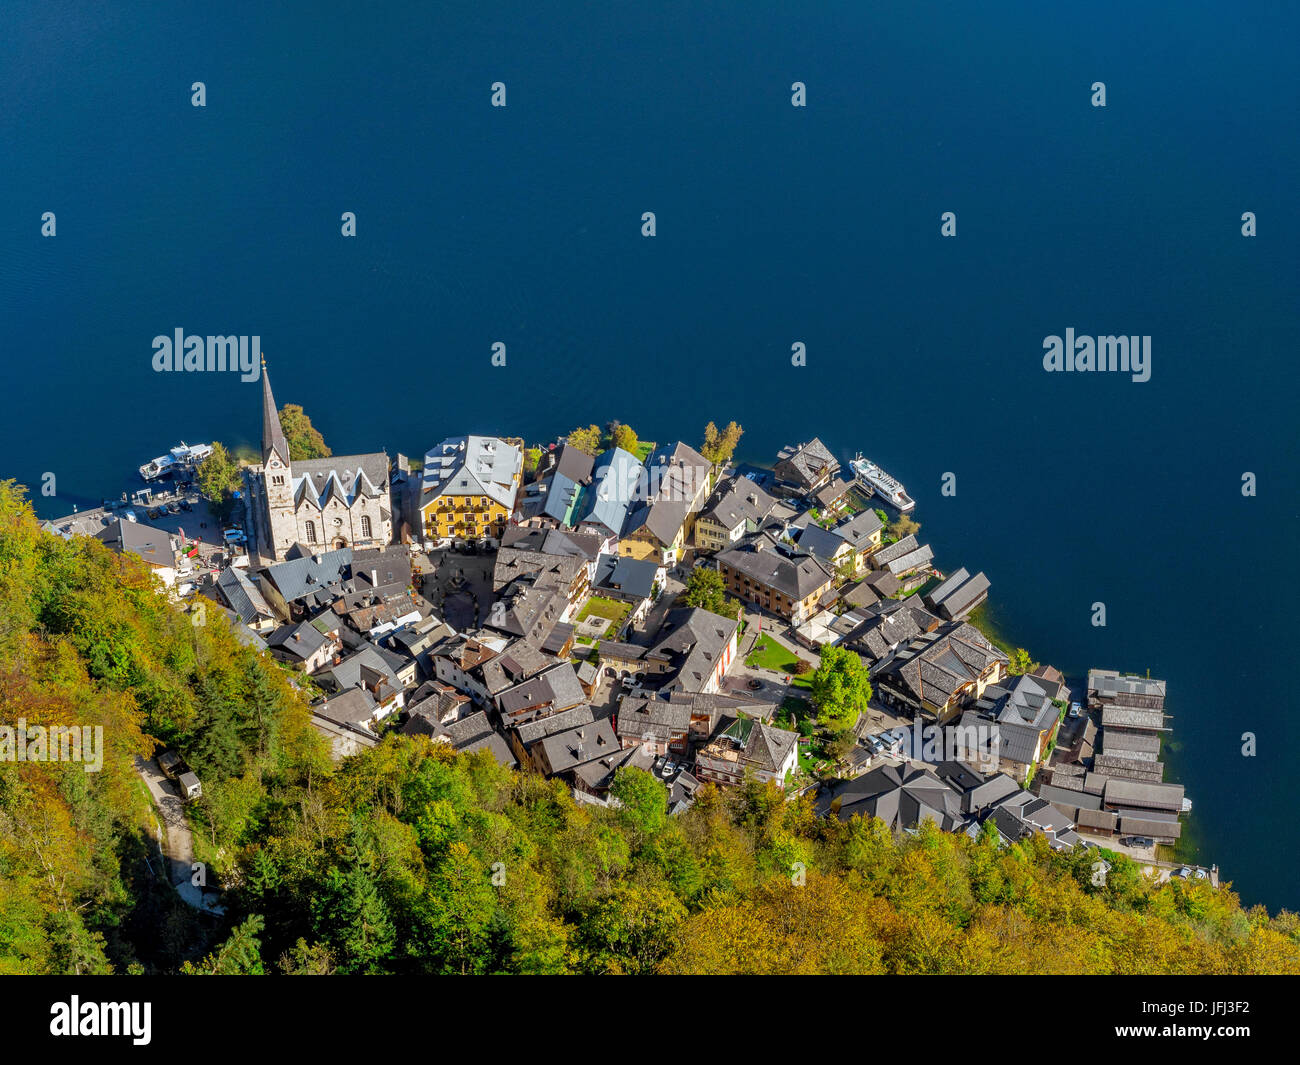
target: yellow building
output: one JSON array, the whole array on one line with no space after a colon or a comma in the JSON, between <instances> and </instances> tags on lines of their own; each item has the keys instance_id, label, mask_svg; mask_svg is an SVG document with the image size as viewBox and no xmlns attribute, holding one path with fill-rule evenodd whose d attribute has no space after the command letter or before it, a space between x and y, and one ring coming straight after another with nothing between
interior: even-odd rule
<instances>
[{"instance_id":1,"label":"yellow building","mask_svg":"<svg viewBox=\"0 0 1300 1065\"><path fill-rule=\"evenodd\" d=\"M425 538L429 540L501 538L514 509L522 475L522 448L499 438L469 435L447 438L425 456L418 507Z\"/></svg>"}]
</instances>

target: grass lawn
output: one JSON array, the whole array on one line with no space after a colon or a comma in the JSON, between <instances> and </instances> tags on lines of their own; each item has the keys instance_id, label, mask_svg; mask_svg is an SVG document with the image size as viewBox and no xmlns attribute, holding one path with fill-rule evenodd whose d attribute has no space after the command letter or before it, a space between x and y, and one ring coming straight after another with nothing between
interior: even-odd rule
<instances>
[{"instance_id":1,"label":"grass lawn","mask_svg":"<svg viewBox=\"0 0 1300 1065\"><path fill-rule=\"evenodd\" d=\"M581 621L592 615L609 620L613 623L608 631L616 633L624 620L631 611L631 604L617 601L593 595L584 606L576 620Z\"/></svg>"},{"instance_id":2,"label":"grass lawn","mask_svg":"<svg viewBox=\"0 0 1300 1065\"><path fill-rule=\"evenodd\" d=\"M657 445L654 441L638 441L638 446L635 452L635 456L637 460L644 463L645 459L650 455Z\"/></svg>"},{"instance_id":3,"label":"grass lawn","mask_svg":"<svg viewBox=\"0 0 1300 1065\"><path fill-rule=\"evenodd\" d=\"M804 688L810 688L811 672L801 676L794 673L799 659L783 645L768 637L761 637L745 660L745 665L750 668L763 668L790 675L792 684Z\"/></svg>"}]
</instances>

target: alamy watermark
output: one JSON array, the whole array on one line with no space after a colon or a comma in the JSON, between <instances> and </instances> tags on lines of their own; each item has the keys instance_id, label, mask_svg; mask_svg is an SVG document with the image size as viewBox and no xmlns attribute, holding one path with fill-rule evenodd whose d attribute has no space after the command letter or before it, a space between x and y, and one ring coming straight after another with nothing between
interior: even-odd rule
<instances>
[{"instance_id":1,"label":"alamy watermark","mask_svg":"<svg viewBox=\"0 0 1300 1065\"><path fill-rule=\"evenodd\" d=\"M28 725L25 718L18 718L16 726L0 725L0 762L72 762L81 763L85 772L98 772L103 766L103 726Z\"/></svg>"},{"instance_id":2,"label":"alamy watermark","mask_svg":"<svg viewBox=\"0 0 1300 1065\"><path fill-rule=\"evenodd\" d=\"M1149 380L1151 375L1151 336L1077 336L1072 326L1065 331L1065 336L1049 335L1043 339L1043 369L1048 372L1081 372L1098 371L1131 373L1133 381L1141 383Z\"/></svg>"},{"instance_id":3,"label":"alamy watermark","mask_svg":"<svg viewBox=\"0 0 1300 1065\"><path fill-rule=\"evenodd\" d=\"M177 327L172 336L158 335L152 341L154 352L151 366L157 372L238 372L242 381L250 383L259 379L261 364L260 336L216 336L186 335L182 328Z\"/></svg>"}]
</instances>

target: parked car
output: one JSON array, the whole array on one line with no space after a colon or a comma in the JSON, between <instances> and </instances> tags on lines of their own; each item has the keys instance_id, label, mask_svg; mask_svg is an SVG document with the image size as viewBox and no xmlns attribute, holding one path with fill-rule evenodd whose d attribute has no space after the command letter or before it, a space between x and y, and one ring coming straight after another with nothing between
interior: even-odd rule
<instances>
[{"instance_id":1,"label":"parked car","mask_svg":"<svg viewBox=\"0 0 1300 1065\"><path fill-rule=\"evenodd\" d=\"M167 513L174 515L180 512L181 507L179 503L175 501L167 503L166 508Z\"/></svg>"},{"instance_id":2,"label":"parked car","mask_svg":"<svg viewBox=\"0 0 1300 1065\"><path fill-rule=\"evenodd\" d=\"M242 545L247 543L247 535L243 530L236 528L231 528L223 531L223 540L228 544L238 544Z\"/></svg>"},{"instance_id":3,"label":"parked car","mask_svg":"<svg viewBox=\"0 0 1300 1065\"><path fill-rule=\"evenodd\" d=\"M159 768L168 779L176 780L186 767L181 757L177 752L170 750L165 750L158 756L157 761Z\"/></svg>"},{"instance_id":4,"label":"parked car","mask_svg":"<svg viewBox=\"0 0 1300 1065\"><path fill-rule=\"evenodd\" d=\"M1122 837L1119 841L1122 845L1138 848L1148 848L1154 846L1154 840L1148 837L1138 836Z\"/></svg>"},{"instance_id":5,"label":"parked car","mask_svg":"<svg viewBox=\"0 0 1300 1065\"><path fill-rule=\"evenodd\" d=\"M674 762L670 761L666 761L661 770L662 777L670 778L676 773L676 767Z\"/></svg>"},{"instance_id":6,"label":"parked car","mask_svg":"<svg viewBox=\"0 0 1300 1065\"><path fill-rule=\"evenodd\" d=\"M182 499L179 504L181 511L190 512L193 510L193 504L188 500Z\"/></svg>"},{"instance_id":7,"label":"parked car","mask_svg":"<svg viewBox=\"0 0 1300 1065\"><path fill-rule=\"evenodd\" d=\"M1082 712L1081 704L1078 702L1072 702L1067 715L1074 720L1081 716Z\"/></svg>"}]
</instances>

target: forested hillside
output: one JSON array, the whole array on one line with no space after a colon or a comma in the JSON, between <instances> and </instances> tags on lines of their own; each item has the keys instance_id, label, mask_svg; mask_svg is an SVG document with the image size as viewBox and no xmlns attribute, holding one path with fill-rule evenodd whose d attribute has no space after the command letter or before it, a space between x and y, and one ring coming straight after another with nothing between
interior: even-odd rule
<instances>
[{"instance_id":1,"label":"forested hillside","mask_svg":"<svg viewBox=\"0 0 1300 1065\"><path fill-rule=\"evenodd\" d=\"M769 786L703 791L695 809L669 818L662 784L633 770L616 783L621 810L578 806L561 784L501 769L486 752L463 757L425 740L393 740L334 767L285 674L268 658L241 646L216 610L196 625L151 587L143 568L88 539L69 542L41 532L20 488L4 482L0 486L0 725L101 724L106 748L102 771L87 774L78 763L0 764L0 973L137 972L364 973L1023 972L1300 972L1300 924L1294 914L1241 909L1234 894L1202 882L1150 886L1129 861L1118 857L1104 887L1091 885L1091 855L1057 856L1040 844L1006 848L928 829L900 843L879 822L823 820ZM148 865L154 816L133 762L157 741L178 747L204 779L204 799L191 808L197 845L223 883L228 915L220 926L190 911Z\"/></svg>"}]
</instances>

